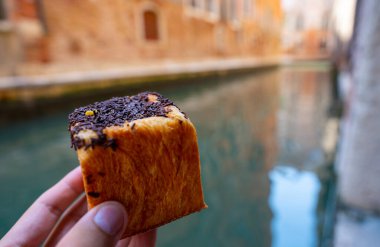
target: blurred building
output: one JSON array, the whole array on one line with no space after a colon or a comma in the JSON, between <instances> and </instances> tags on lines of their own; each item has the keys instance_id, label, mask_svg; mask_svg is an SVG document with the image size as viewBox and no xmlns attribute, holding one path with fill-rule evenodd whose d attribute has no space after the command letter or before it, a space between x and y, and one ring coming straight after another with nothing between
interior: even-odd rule
<instances>
[{"instance_id":1,"label":"blurred building","mask_svg":"<svg viewBox=\"0 0 380 247\"><path fill-rule=\"evenodd\" d=\"M355 11L358 0L335 0L332 10L331 23L332 34L329 40L329 45L332 49L333 52L332 57L336 65L342 70L348 70L350 66L350 61L353 51L352 38L354 35Z\"/></svg>"},{"instance_id":2,"label":"blurred building","mask_svg":"<svg viewBox=\"0 0 380 247\"><path fill-rule=\"evenodd\" d=\"M196 59L212 57L250 56L259 55L277 55L281 50L281 38L282 12L280 0L261 1L257 0L100 0L0 0L0 40L2 47L0 54L3 64L28 63L79 64L88 62L105 61L128 63L150 61L156 59Z\"/></svg>"},{"instance_id":3,"label":"blurred building","mask_svg":"<svg viewBox=\"0 0 380 247\"><path fill-rule=\"evenodd\" d=\"M283 44L284 52L296 56L312 56L327 55L328 49L328 43L330 32L330 23L333 1L329 0L283 0L284 6L284 15Z\"/></svg>"}]
</instances>

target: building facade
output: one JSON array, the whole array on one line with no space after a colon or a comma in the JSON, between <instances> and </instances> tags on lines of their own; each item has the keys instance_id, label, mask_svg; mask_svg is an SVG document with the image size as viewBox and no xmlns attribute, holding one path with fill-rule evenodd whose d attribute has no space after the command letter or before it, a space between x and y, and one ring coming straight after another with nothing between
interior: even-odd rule
<instances>
[{"instance_id":1,"label":"building facade","mask_svg":"<svg viewBox=\"0 0 380 247\"><path fill-rule=\"evenodd\" d=\"M282 16L280 0L140 0L34 0L0 0L0 34L0 42L9 43L16 47L14 52L0 51L4 60L16 60L20 63L32 63L39 64L44 63L65 64L104 60L125 63L143 62L161 59L197 59L215 57L227 57L275 55L280 53Z\"/></svg>"},{"instance_id":2,"label":"building facade","mask_svg":"<svg viewBox=\"0 0 380 247\"><path fill-rule=\"evenodd\" d=\"M334 1L326 0L321 0L317 1L313 0L283 0L284 10L284 21L282 37L284 52L292 55L305 56L310 56L327 55L328 51L330 31L330 23L332 7Z\"/></svg>"}]
</instances>

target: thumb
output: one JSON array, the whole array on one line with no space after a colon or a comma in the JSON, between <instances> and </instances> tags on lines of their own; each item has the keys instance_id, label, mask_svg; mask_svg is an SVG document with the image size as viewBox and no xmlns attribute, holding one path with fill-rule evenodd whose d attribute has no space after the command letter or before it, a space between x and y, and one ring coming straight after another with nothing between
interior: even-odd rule
<instances>
[{"instance_id":1,"label":"thumb","mask_svg":"<svg viewBox=\"0 0 380 247\"><path fill-rule=\"evenodd\" d=\"M59 243L58 246L91 246L95 247L110 246L114 246L120 239L127 225L127 214L125 208L120 203L112 201L113 202L106 202L99 205L91 210L78 221L74 227L65 235Z\"/></svg>"}]
</instances>

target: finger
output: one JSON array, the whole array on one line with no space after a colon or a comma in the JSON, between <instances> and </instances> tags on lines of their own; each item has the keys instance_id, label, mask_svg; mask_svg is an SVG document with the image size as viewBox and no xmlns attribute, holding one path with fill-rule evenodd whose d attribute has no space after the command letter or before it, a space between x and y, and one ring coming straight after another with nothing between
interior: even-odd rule
<instances>
[{"instance_id":1,"label":"finger","mask_svg":"<svg viewBox=\"0 0 380 247\"><path fill-rule=\"evenodd\" d=\"M56 246L57 244L70 229L85 215L88 210L87 209L87 203L85 194L83 193L65 212L60 219L53 229L50 233L43 246L47 247L52 246Z\"/></svg>"},{"instance_id":2,"label":"finger","mask_svg":"<svg viewBox=\"0 0 380 247\"><path fill-rule=\"evenodd\" d=\"M58 246L72 246L74 242L76 246L91 246L96 247L115 246L117 242L121 237L127 225L127 216L125 208L119 202L105 202L90 210L62 239L58 244Z\"/></svg>"},{"instance_id":3,"label":"finger","mask_svg":"<svg viewBox=\"0 0 380 247\"><path fill-rule=\"evenodd\" d=\"M157 233L157 230L155 229L141 234L136 235L132 237L131 236L131 240L128 246L129 247L138 247L142 246L147 247L154 247L155 245Z\"/></svg>"},{"instance_id":4,"label":"finger","mask_svg":"<svg viewBox=\"0 0 380 247\"><path fill-rule=\"evenodd\" d=\"M1 243L5 245L34 246L40 245L49 233L64 211L83 191L83 185L81 172L79 167L72 171L50 189L40 196L15 224L7 234L3 238Z\"/></svg>"},{"instance_id":5,"label":"finger","mask_svg":"<svg viewBox=\"0 0 380 247\"><path fill-rule=\"evenodd\" d=\"M123 239L119 241L118 242L116 246L117 247L129 247L129 245L131 241L131 237L130 237Z\"/></svg>"}]
</instances>

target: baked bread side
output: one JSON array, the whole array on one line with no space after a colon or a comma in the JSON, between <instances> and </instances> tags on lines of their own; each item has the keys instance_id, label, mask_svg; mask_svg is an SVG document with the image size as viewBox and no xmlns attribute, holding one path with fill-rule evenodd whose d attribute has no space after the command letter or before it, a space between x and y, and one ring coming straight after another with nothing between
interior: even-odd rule
<instances>
[{"instance_id":1,"label":"baked bread side","mask_svg":"<svg viewBox=\"0 0 380 247\"><path fill-rule=\"evenodd\" d=\"M128 213L129 219L128 225L124 236L129 236L149 230L170 222L184 216L201 210L207 207L204 201L201 183L199 155L195 128L191 122L176 106L170 104L165 106L165 116L153 116L129 121L125 121L123 125L116 125L105 127L102 131L104 143L113 143L113 145L92 145L92 141L97 143L98 132L90 129L82 129L71 137L77 137L83 146L78 148L77 152L83 175L88 204L91 208L105 201L114 200L121 202L125 207ZM155 94L150 93L147 97L149 101L156 102L157 98Z\"/></svg>"}]
</instances>

